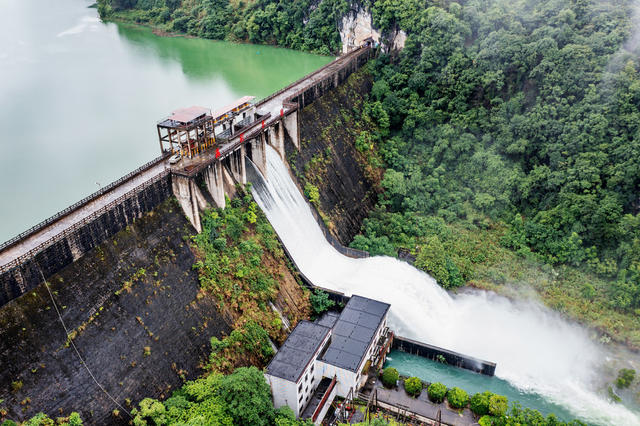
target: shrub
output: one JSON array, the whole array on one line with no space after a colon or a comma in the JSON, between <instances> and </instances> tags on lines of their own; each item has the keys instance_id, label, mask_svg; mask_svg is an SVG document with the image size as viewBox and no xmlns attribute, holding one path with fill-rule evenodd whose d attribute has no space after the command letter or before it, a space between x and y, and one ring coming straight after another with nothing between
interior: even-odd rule
<instances>
[{"instance_id":1,"label":"shrub","mask_svg":"<svg viewBox=\"0 0 640 426\"><path fill-rule=\"evenodd\" d=\"M484 415L479 419L478 424L481 426L490 426L492 425L492 421L490 416L486 415Z\"/></svg>"},{"instance_id":2,"label":"shrub","mask_svg":"<svg viewBox=\"0 0 640 426\"><path fill-rule=\"evenodd\" d=\"M382 381L385 387L386 387L390 388L395 386L397 381L399 377L398 371L394 368L392 367L388 367L384 369L382 376Z\"/></svg>"},{"instance_id":3,"label":"shrub","mask_svg":"<svg viewBox=\"0 0 640 426\"><path fill-rule=\"evenodd\" d=\"M319 189L314 185L309 182L307 182L304 188L304 192L307 197L311 203L317 205L319 201Z\"/></svg>"},{"instance_id":4,"label":"shrub","mask_svg":"<svg viewBox=\"0 0 640 426\"><path fill-rule=\"evenodd\" d=\"M422 381L419 378L415 377L409 377L411 378L407 378L404 382L404 386L406 391L409 395L415 396L419 395L423 387Z\"/></svg>"},{"instance_id":5,"label":"shrub","mask_svg":"<svg viewBox=\"0 0 640 426\"><path fill-rule=\"evenodd\" d=\"M505 415L507 411L508 407L508 399L504 396L494 394L490 397L489 402L489 414L497 417L501 417Z\"/></svg>"},{"instance_id":6,"label":"shrub","mask_svg":"<svg viewBox=\"0 0 640 426\"><path fill-rule=\"evenodd\" d=\"M439 403L443 402L446 394L447 394L447 389L445 385L441 383L437 382L432 384L427 388L428 395L430 400L434 402Z\"/></svg>"},{"instance_id":7,"label":"shrub","mask_svg":"<svg viewBox=\"0 0 640 426\"><path fill-rule=\"evenodd\" d=\"M483 416L489 413L489 408L490 398L493 394L489 390L481 393L477 393L472 396L470 400L470 408L472 412L479 416Z\"/></svg>"},{"instance_id":8,"label":"shrub","mask_svg":"<svg viewBox=\"0 0 640 426\"><path fill-rule=\"evenodd\" d=\"M458 387L454 387L447 392L447 399L451 407L459 409L465 407L469 402L469 397L466 391Z\"/></svg>"},{"instance_id":9,"label":"shrub","mask_svg":"<svg viewBox=\"0 0 640 426\"><path fill-rule=\"evenodd\" d=\"M631 384L635 378L636 372L634 369L629 369L623 368L618 372L618 376L615 383L618 388L628 388Z\"/></svg>"},{"instance_id":10,"label":"shrub","mask_svg":"<svg viewBox=\"0 0 640 426\"><path fill-rule=\"evenodd\" d=\"M319 289L316 289L311 293L309 298L314 315L319 315L334 306L335 302L329 299L328 293Z\"/></svg>"},{"instance_id":11,"label":"shrub","mask_svg":"<svg viewBox=\"0 0 640 426\"><path fill-rule=\"evenodd\" d=\"M23 388L23 383L20 379L20 381L13 381L11 384L11 388L14 393L16 393L21 390L22 386Z\"/></svg>"}]
</instances>

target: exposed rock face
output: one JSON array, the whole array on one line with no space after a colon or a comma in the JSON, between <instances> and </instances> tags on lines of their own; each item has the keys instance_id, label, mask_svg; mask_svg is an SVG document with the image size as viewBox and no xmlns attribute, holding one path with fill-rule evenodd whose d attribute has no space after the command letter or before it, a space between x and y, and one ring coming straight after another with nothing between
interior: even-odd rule
<instances>
[{"instance_id":1,"label":"exposed rock face","mask_svg":"<svg viewBox=\"0 0 640 426\"><path fill-rule=\"evenodd\" d=\"M340 32L343 48L343 54L363 44L364 40L370 37L376 42L380 42L381 35L377 30L373 28L373 22L371 12L357 4L353 4L347 15L343 16L340 28Z\"/></svg>"},{"instance_id":2,"label":"exposed rock face","mask_svg":"<svg viewBox=\"0 0 640 426\"><path fill-rule=\"evenodd\" d=\"M383 51L400 50L404 47L406 39L406 34L403 30L395 29L383 34L374 26L371 12L359 2L351 2L351 8L342 19L340 26L340 35L343 47L342 54L346 53L364 43L366 39L371 38L374 43L378 43L382 45Z\"/></svg>"}]
</instances>

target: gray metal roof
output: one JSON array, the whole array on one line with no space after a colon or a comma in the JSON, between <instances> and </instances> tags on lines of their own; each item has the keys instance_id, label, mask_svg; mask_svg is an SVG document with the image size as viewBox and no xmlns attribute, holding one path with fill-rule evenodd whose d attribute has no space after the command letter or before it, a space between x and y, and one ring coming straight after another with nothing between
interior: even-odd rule
<instances>
[{"instance_id":1,"label":"gray metal roof","mask_svg":"<svg viewBox=\"0 0 640 426\"><path fill-rule=\"evenodd\" d=\"M342 311L333 328L330 345L322 357L322 361L340 368L355 372L365 356L366 351L374 336L376 331L390 308L389 304L360 296L353 295Z\"/></svg>"},{"instance_id":2,"label":"gray metal roof","mask_svg":"<svg viewBox=\"0 0 640 426\"><path fill-rule=\"evenodd\" d=\"M297 382L330 330L328 327L307 321L300 321L284 343L280 348L266 369L266 373L270 375L294 382Z\"/></svg>"},{"instance_id":3,"label":"gray metal roof","mask_svg":"<svg viewBox=\"0 0 640 426\"><path fill-rule=\"evenodd\" d=\"M316 319L315 323L331 328L334 326L340 314L332 311L327 311L318 319Z\"/></svg>"}]
</instances>

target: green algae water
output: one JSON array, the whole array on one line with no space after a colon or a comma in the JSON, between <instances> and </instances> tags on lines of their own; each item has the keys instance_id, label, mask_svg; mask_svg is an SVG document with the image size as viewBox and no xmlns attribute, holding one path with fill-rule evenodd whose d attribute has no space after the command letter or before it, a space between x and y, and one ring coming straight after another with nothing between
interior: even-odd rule
<instances>
[{"instance_id":1,"label":"green algae water","mask_svg":"<svg viewBox=\"0 0 640 426\"><path fill-rule=\"evenodd\" d=\"M470 396L479 392L490 391L507 397L510 405L517 400L522 407L536 409L546 416L552 413L562 420L569 421L575 417L560 405L553 403L537 394L516 388L508 382L497 377L490 377L467 370L440 363L418 356L395 350L388 355L385 367L395 367L402 376L415 376L429 383L440 382L450 388L456 386L468 392Z\"/></svg>"},{"instance_id":2,"label":"green algae water","mask_svg":"<svg viewBox=\"0 0 640 426\"><path fill-rule=\"evenodd\" d=\"M159 152L155 123L173 110L184 106L199 105L215 108L223 106L244 95L252 95L259 99L333 60L333 58L265 46L246 45L180 37L158 37L148 28L101 22L91 0L36 1L32 0L0 0L0 126L2 130L0 164L0 242L5 241L157 156Z\"/></svg>"}]
</instances>

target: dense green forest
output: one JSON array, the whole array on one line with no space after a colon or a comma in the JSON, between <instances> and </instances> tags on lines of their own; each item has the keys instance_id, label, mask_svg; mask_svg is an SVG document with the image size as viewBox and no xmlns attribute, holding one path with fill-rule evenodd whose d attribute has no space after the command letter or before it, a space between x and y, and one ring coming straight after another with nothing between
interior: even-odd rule
<instances>
[{"instance_id":1,"label":"dense green forest","mask_svg":"<svg viewBox=\"0 0 640 426\"><path fill-rule=\"evenodd\" d=\"M636 293L640 269L639 166L640 85L637 57L620 46L631 36L630 15L633 11L622 2L614 4L579 2L467 2L464 7L452 2L447 10L433 6L406 17L400 13L416 1L408 1L399 9L396 2L378 2L374 8L374 16L381 28L394 20L413 31L398 61L390 65L385 57L377 63L378 80L372 91L373 100L382 104L389 123L379 134L381 153L389 167L382 185L386 189L379 222L392 220L394 212L410 216L399 222L410 224L415 215L434 215L448 222L463 220L474 226L488 226L490 220L502 220L511 225L503 243L525 256L533 255L548 263L586 264L602 275L620 276L616 303L622 308L640 307L640 293ZM383 234L383 228L367 227L368 236ZM390 236L397 239L401 233L392 232Z\"/></svg>"},{"instance_id":2,"label":"dense green forest","mask_svg":"<svg viewBox=\"0 0 640 426\"><path fill-rule=\"evenodd\" d=\"M345 0L324 0L319 3L312 0L251 0L245 1L227 0L98 0L99 15L104 19L116 19L152 25L162 30L217 40L245 41L261 44L273 44L323 54L335 53L341 51L341 42L338 30L338 24L348 9L350 3Z\"/></svg>"},{"instance_id":3,"label":"dense green forest","mask_svg":"<svg viewBox=\"0 0 640 426\"><path fill-rule=\"evenodd\" d=\"M385 190L378 207L365 224L362 235L352 245L375 252L391 254L400 246L415 253L417 265L429 271L446 287L455 287L474 279L474 263L482 263L487 254L481 238L466 247L459 247L466 233L499 230L501 244L526 259L551 265L572 265L609 281L605 292L611 308L632 313L640 307L640 168L637 161L640 150L640 92L639 65L633 35L631 2L547 1L474 1L429 7L419 0L373 2L374 20L382 30L396 22L410 33L405 48L394 61L383 55L375 65L376 80L370 102L381 110L377 117L380 130L373 136L387 168L382 185ZM582 282L582 297L594 299L596 291L590 282Z\"/></svg>"}]
</instances>

